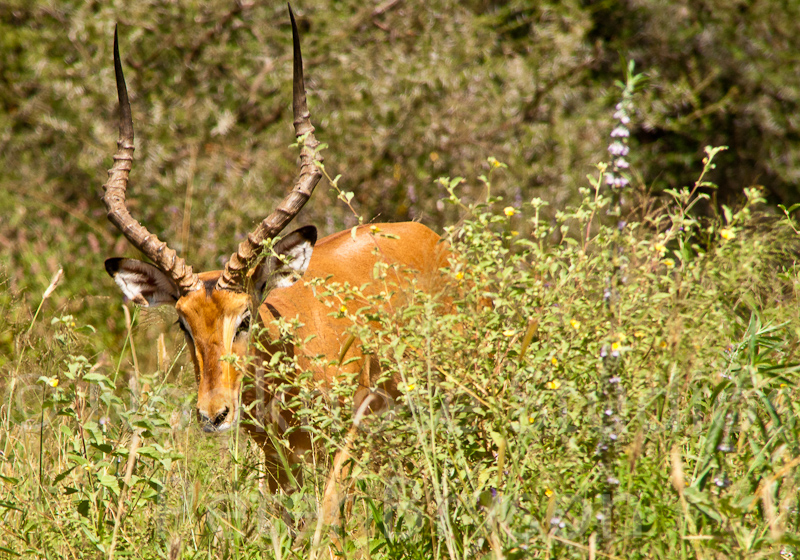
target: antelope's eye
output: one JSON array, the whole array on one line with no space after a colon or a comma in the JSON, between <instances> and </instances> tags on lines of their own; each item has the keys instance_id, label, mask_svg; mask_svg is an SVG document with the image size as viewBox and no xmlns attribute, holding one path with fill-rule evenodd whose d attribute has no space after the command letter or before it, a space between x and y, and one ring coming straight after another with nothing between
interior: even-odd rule
<instances>
[{"instance_id":1,"label":"antelope's eye","mask_svg":"<svg viewBox=\"0 0 800 560\"><path fill-rule=\"evenodd\" d=\"M250 314L248 311L242 318L236 332L236 336L248 332L250 327Z\"/></svg>"}]
</instances>

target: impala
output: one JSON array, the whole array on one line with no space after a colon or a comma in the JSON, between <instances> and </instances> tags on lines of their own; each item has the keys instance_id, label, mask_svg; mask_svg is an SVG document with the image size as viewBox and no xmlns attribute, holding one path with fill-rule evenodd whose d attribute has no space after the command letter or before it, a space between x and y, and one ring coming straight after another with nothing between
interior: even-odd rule
<instances>
[{"instance_id":1,"label":"impala","mask_svg":"<svg viewBox=\"0 0 800 560\"><path fill-rule=\"evenodd\" d=\"M299 38L295 19L290 9L293 37L293 108L295 133L301 144L299 175L287 197L243 241L221 271L194 273L184 260L131 216L126 205L126 191L134 153L134 134L130 107L115 32L114 61L119 103L119 141L103 196L109 219L152 263L126 258L109 258L104 266L128 300L145 307L172 305L176 309L180 327L185 333L197 380L197 416L205 432L222 432L236 425L242 410L254 402L260 391L266 402L279 396L269 375L241 396L243 384L251 386L257 370L269 363L270 355L279 350L295 358L298 368L308 371L324 388L336 377L349 373L359 380L353 403L357 410L377 392L396 396L398 383L391 379L376 388L374 382L380 374L377 359L365 353L346 331L353 323L336 312L340 305L316 296L310 278L362 287L365 294L385 294L382 311L392 312L412 283L428 291L441 289L439 270L446 265L448 252L436 234L419 223L380 224L334 234L318 241L315 226L301 227L284 236L267 252L262 244L277 237L308 200L323 174L317 164L321 159L307 107ZM278 341L275 319L297 320L296 340L306 341L301 347ZM294 462L311 446L301 429L288 436ZM256 350L249 323L263 324L267 333L259 342L266 352ZM294 420L286 410L258 420L284 426ZM275 450L263 435L258 439L274 469L280 470ZM273 473L272 488L285 481L285 477ZM245 360L222 359L232 354ZM375 270L385 271L376 280ZM327 360L311 360L322 355Z\"/></svg>"}]
</instances>

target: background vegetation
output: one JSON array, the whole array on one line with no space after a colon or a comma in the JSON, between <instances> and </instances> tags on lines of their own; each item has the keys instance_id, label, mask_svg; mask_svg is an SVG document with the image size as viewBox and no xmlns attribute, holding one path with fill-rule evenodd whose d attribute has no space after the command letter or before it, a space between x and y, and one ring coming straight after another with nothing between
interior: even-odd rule
<instances>
[{"instance_id":1,"label":"background vegetation","mask_svg":"<svg viewBox=\"0 0 800 560\"><path fill-rule=\"evenodd\" d=\"M326 149L326 167L368 221L420 220L448 236L463 255L451 273L465 284L463 299L451 314L430 313L438 305L421 294L382 352L385 368L404 377L406 395L391 414L366 424L355 455L356 488L340 545L348 557L753 557L798 554L797 339L797 226L774 206L798 199L798 8L791 2L401 2L317 2L294 6L299 13L313 119ZM259 454L238 434L223 440L201 437L192 426L193 383L169 309L135 316L131 328L101 261L133 252L106 221L100 195L117 135L110 38L118 21L138 144L131 188L133 213L201 268L215 267L292 182L296 167L290 123L290 33L284 4L181 2L0 2L0 299L0 367L2 371L2 552L37 557L167 557L304 557L326 549L331 535L314 544L313 529L328 462L308 466L303 487L290 496L270 496L262 490ZM608 193L595 163L605 160L622 90L615 86L629 58L648 74L629 117L630 187ZM349 409L310 392L296 402L324 451L334 452L349 424ZM357 219L324 183L297 222L314 223L326 234L351 225ZM139 462L126 483L126 460L139 437ZM57 287L42 296L59 268L65 270ZM730 149L705 153L706 144Z\"/></svg>"}]
</instances>

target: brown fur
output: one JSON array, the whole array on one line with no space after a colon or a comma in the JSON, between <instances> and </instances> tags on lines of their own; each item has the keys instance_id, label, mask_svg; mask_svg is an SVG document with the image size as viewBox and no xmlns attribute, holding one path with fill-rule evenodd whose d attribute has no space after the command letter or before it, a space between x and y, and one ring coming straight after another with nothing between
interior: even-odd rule
<instances>
[{"instance_id":1,"label":"brown fur","mask_svg":"<svg viewBox=\"0 0 800 560\"><path fill-rule=\"evenodd\" d=\"M182 296L175 307L193 334L192 354L198 383L198 409L202 415L211 420L228 408L231 419L237 416L241 406L248 406L262 399L254 409L268 417L260 421L271 421L278 432L295 421L287 411L270 415L272 399L281 398L274 389L274 380L244 392L241 405L238 398L242 383L243 369L220 359L230 353L244 357L253 354L257 365L270 359L271 354L279 350L296 357L300 370L312 371L313 379L325 387L336 377L346 374L355 375L359 381L354 404L356 408L374 388L374 381L381 374L375 357L366 357L356 341L347 352L346 358L359 358L344 365L320 365L312 357L324 355L329 363L338 358L348 338L349 318L334 316L341 304L337 298L319 298L310 282L315 278L363 289L364 295L374 295L384 291L395 294L384 304L384 311L390 313L405 302L404 294L413 276L418 288L433 293L446 289L447 283L442 280L439 269L448 265L448 249L434 232L419 223L377 224L378 231L373 234L367 226L359 228L354 239L349 230L332 235L317 242L306 274L292 286L273 290L259 308L260 323L266 327L270 340L262 340L268 354L255 356L247 337L237 337L231 345L233 320L244 312L251 300L247 294L221 290L198 290ZM280 338L273 321L279 316L287 320L297 320L301 325L295 333L295 340L311 339L300 348L272 342ZM297 429L288 438L293 451L289 459L294 462L311 447L305 432ZM264 448L278 470L279 462L266 434L258 427L250 427L251 433ZM390 397L397 397L397 380L390 380L380 388ZM380 261L389 265L384 279L373 279L375 265ZM199 274L205 285L212 285L220 273L216 271ZM274 474L273 485L287 481L285 476ZM348 302L347 306L353 309L363 306L365 302ZM255 375L252 366L247 375Z\"/></svg>"}]
</instances>

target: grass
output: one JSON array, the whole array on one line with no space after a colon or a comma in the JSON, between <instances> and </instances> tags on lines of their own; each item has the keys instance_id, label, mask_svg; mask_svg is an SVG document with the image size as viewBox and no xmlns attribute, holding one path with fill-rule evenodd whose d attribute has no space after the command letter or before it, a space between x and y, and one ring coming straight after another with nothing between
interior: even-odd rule
<instances>
[{"instance_id":1,"label":"grass","mask_svg":"<svg viewBox=\"0 0 800 560\"><path fill-rule=\"evenodd\" d=\"M736 558L787 557L798 552L800 436L798 386L797 224L769 210L758 188L747 188L740 205L700 214L697 206L709 197L716 149L708 149L698 181L657 201L637 189L606 190L607 173L628 177L619 161L599 169L580 190L581 201L544 219L542 200L511 204L492 194L492 182L503 180L504 164L490 158L490 173L473 181L441 179L463 221L445 232L457 255L448 272L457 286L450 306L421 292L414 294L399 321L384 321L356 312L355 339L378 356L384 371L401 379L402 396L386 413L367 418L359 428L350 463L351 492L342 505L344 525L313 538L331 460L351 424L352 385L344 383L323 395L302 375L290 402L318 446L293 494L267 492L261 451L242 433L207 438L193 422L194 380L176 333L154 339L170 320L169 311L139 316L126 308L110 318L126 325L124 339L97 352L97 336L106 326L86 324L50 305L57 283L37 302L0 294L0 342L12 346L5 363L0 469L0 550L8 557L65 558L320 558L335 548L345 558ZM482 203L466 203L458 193L479 187L487 194Z\"/></svg>"},{"instance_id":2,"label":"grass","mask_svg":"<svg viewBox=\"0 0 800 560\"><path fill-rule=\"evenodd\" d=\"M575 557L753 557L797 547L798 424L796 347L800 328L793 293L796 274L788 250L797 242L788 222L756 216L761 203L756 194L730 218L728 240L714 233L704 246L685 247L711 226L669 233L684 213L649 213L617 235L618 228L586 223L610 202L588 189L583 203L552 224L537 221L538 200L509 216L498 199L468 210L471 216L450 235L460 257L451 272L463 285L460 299L449 313L421 292L405 311L404 321L378 333L358 332L362 344L379 346L384 370L403 379L404 398L388 413L366 421L356 441L352 468L354 484L339 541L346 558ZM329 410L336 397L301 391L295 403L323 451L293 495L269 495L265 489L260 452L242 435L206 438L192 423L193 382L179 353L162 359L160 368L134 370L129 341L115 360L104 364L81 354L83 327L67 317L46 318L46 304L38 319L45 336L26 340L13 360L17 390L5 400L2 475L3 550L9 555L45 557L167 557L180 549L183 558L297 557L315 553L311 537L330 455L349 424L348 406ZM608 300L612 249L620 256L614 306ZM570 237L549 241L563 228L593 232L583 243ZM131 477L126 469L135 438L142 438ZM31 360L39 362L38 382L25 372ZM524 224L532 229L529 237L517 234Z\"/></svg>"}]
</instances>

